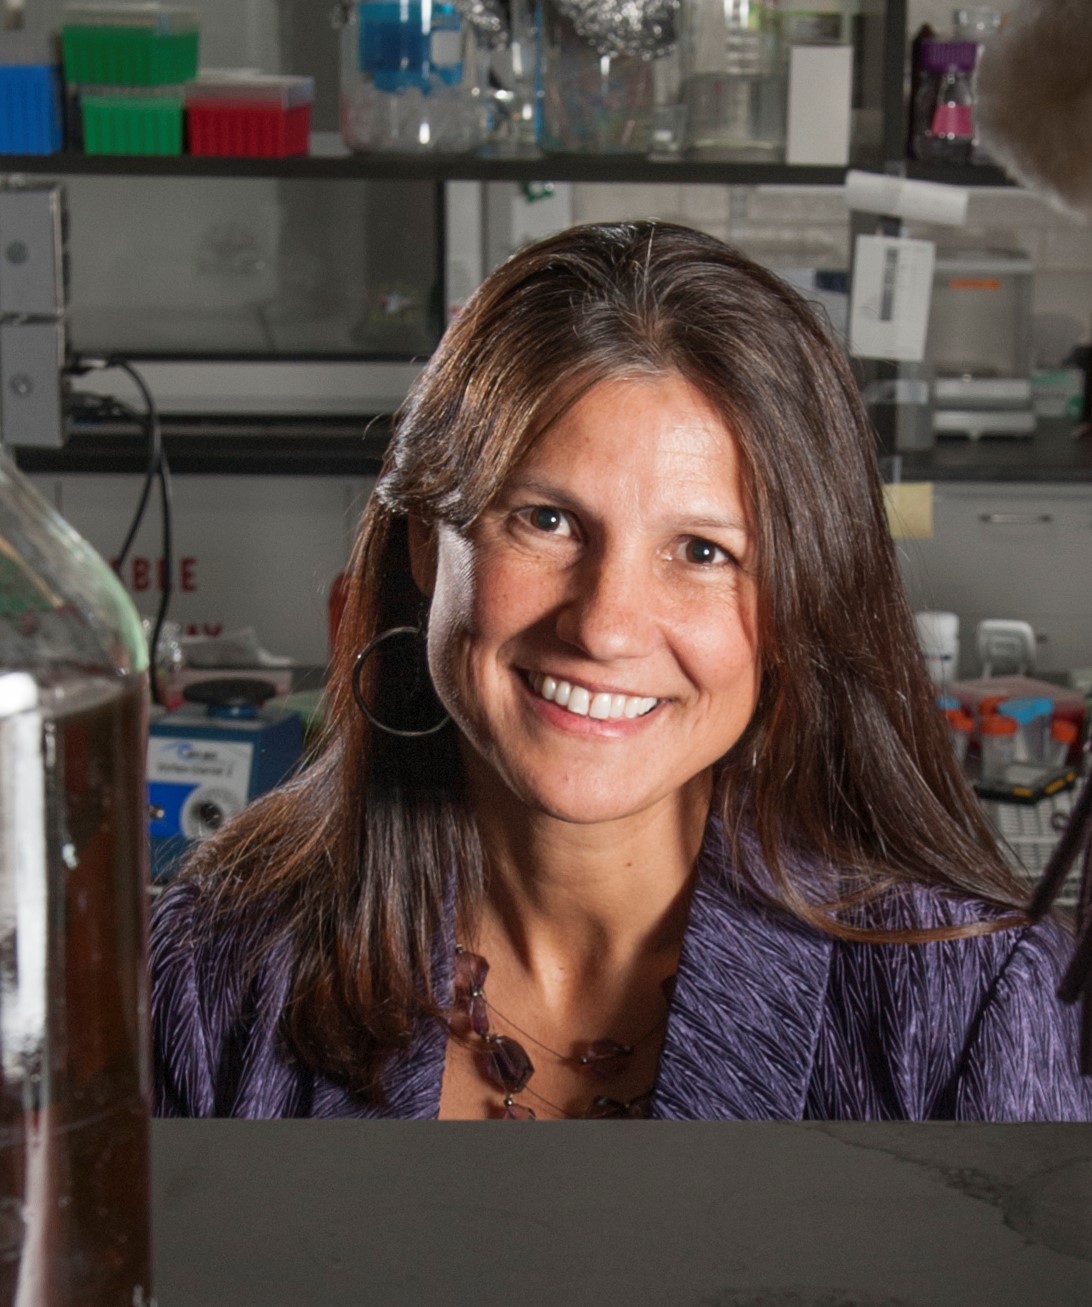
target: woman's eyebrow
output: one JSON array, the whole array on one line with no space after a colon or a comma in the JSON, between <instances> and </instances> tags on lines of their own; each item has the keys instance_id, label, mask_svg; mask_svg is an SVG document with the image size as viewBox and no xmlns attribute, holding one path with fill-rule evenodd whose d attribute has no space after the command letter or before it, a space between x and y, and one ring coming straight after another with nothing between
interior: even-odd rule
<instances>
[{"instance_id":1,"label":"woman's eyebrow","mask_svg":"<svg viewBox=\"0 0 1092 1307\"><path fill-rule=\"evenodd\" d=\"M727 530L749 535L749 527L745 520L737 514L712 514L700 513L696 515L683 514L677 519L688 530Z\"/></svg>"},{"instance_id":2,"label":"woman's eyebrow","mask_svg":"<svg viewBox=\"0 0 1092 1307\"><path fill-rule=\"evenodd\" d=\"M552 502L574 507L579 506L582 501L564 488L554 483L531 474L523 474L517 472L508 477L500 488L496 498L501 499L516 493L523 495L537 495Z\"/></svg>"}]
</instances>

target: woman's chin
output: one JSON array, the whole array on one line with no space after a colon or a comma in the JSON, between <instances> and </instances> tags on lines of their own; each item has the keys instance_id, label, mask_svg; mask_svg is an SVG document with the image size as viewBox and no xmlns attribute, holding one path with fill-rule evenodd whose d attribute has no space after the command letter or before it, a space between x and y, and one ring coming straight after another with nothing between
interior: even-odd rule
<instances>
[{"instance_id":1,"label":"woman's chin","mask_svg":"<svg viewBox=\"0 0 1092 1307\"><path fill-rule=\"evenodd\" d=\"M544 817L568 824L587 826L620 822L670 806L686 806L694 782L664 790L635 786L632 770L626 775L603 775L575 770L563 775L544 776L513 773L496 769L487 763L480 767L476 787L480 803L485 803L494 811L502 811L513 806L531 816Z\"/></svg>"}]
</instances>

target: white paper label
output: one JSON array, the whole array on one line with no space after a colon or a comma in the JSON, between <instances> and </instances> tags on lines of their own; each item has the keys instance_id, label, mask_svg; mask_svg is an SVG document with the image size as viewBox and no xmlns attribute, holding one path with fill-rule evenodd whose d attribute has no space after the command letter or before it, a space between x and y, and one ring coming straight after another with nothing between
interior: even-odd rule
<instances>
[{"instance_id":1,"label":"white paper label","mask_svg":"<svg viewBox=\"0 0 1092 1307\"><path fill-rule=\"evenodd\" d=\"M859 236L856 240L850 315L850 351L858 357L910 361L923 361L935 262L935 245L930 241L878 236Z\"/></svg>"},{"instance_id":2,"label":"white paper label","mask_svg":"<svg viewBox=\"0 0 1092 1307\"><path fill-rule=\"evenodd\" d=\"M964 187L851 170L846 175L845 189L846 203L850 209L888 215L910 221L918 221L957 226L965 226L970 192Z\"/></svg>"},{"instance_id":3,"label":"white paper label","mask_svg":"<svg viewBox=\"0 0 1092 1307\"><path fill-rule=\"evenodd\" d=\"M429 59L433 66L439 69L454 69L460 64L462 56L462 33L457 29L433 28L430 34Z\"/></svg>"},{"instance_id":4,"label":"white paper label","mask_svg":"<svg viewBox=\"0 0 1092 1307\"><path fill-rule=\"evenodd\" d=\"M43 718L37 707L37 685L27 674L14 672L0 678L0 700L4 701L0 724L0 996L0 1066L7 1086L19 1085L46 1049L49 952L48 948L49 905L47 888L51 879L46 840L46 760L43 750Z\"/></svg>"}]
</instances>

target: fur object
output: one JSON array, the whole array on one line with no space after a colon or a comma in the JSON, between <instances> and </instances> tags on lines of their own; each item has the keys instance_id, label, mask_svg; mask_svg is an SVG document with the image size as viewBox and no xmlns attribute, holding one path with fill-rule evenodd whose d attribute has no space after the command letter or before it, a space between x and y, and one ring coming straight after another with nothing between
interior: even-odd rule
<instances>
[{"instance_id":1,"label":"fur object","mask_svg":"<svg viewBox=\"0 0 1092 1307\"><path fill-rule=\"evenodd\" d=\"M1019 0L1003 30L990 41L981 57L976 77L976 126L979 139L993 157L1013 178L1040 192L1059 209L1092 217L1092 0Z\"/></svg>"}]
</instances>

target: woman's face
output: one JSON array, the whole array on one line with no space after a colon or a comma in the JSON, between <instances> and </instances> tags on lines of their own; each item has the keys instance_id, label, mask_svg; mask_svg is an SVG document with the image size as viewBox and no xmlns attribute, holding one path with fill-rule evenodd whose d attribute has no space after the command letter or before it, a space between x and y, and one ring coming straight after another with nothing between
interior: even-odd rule
<instances>
[{"instance_id":1,"label":"woman's face","mask_svg":"<svg viewBox=\"0 0 1092 1307\"><path fill-rule=\"evenodd\" d=\"M617 820L666 805L680 806L708 786L709 768L739 738L754 710L759 683L753 541L735 441L698 391L677 375L600 382L540 437L482 516L466 532L441 524L431 539L415 528L411 535L415 578L430 596L429 661L438 694L470 745L471 776L486 787L502 785L535 810L578 824Z\"/></svg>"}]
</instances>

